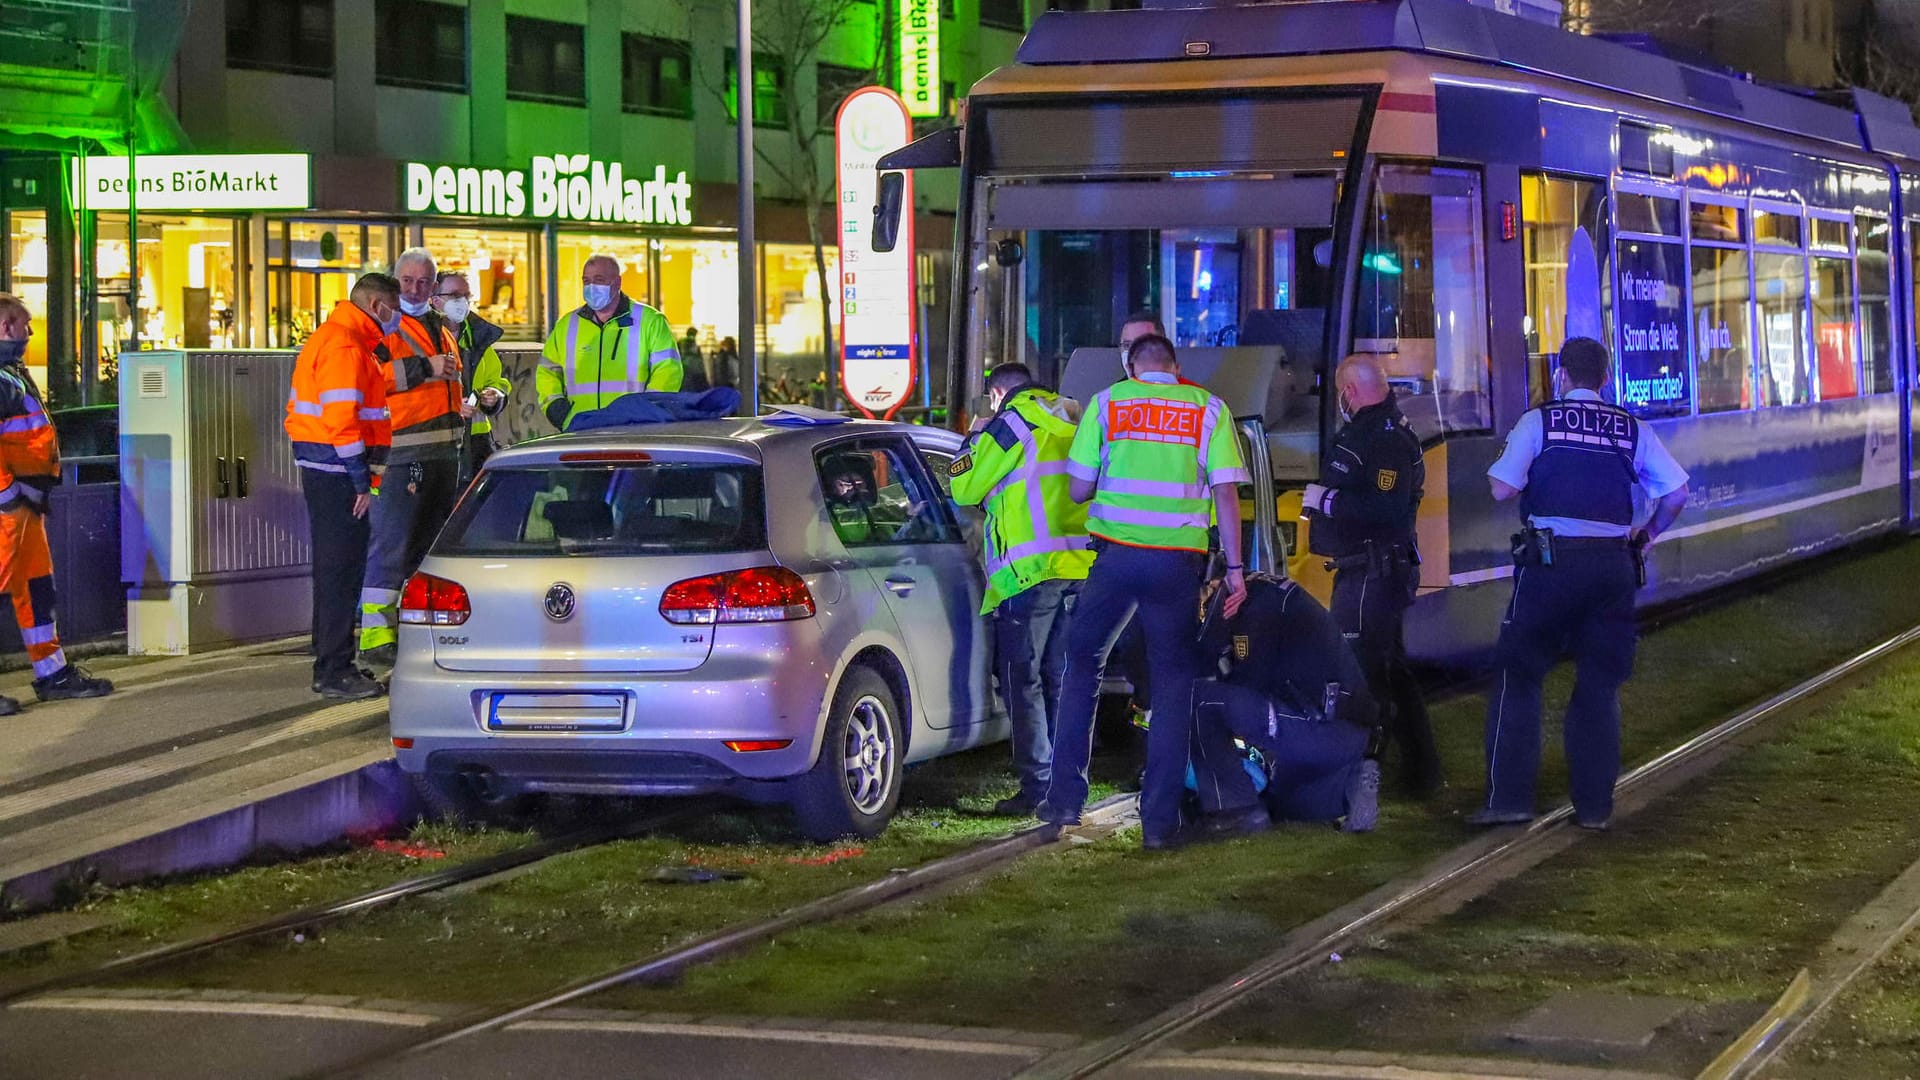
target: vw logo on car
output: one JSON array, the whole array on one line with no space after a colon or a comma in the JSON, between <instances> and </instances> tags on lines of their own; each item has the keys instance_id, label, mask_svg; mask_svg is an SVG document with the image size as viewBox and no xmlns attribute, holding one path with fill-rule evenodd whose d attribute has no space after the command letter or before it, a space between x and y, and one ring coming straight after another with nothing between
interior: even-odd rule
<instances>
[{"instance_id":1,"label":"vw logo on car","mask_svg":"<svg viewBox=\"0 0 1920 1080\"><path fill-rule=\"evenodd\" d=\"M544 601L544 609L548 617L555 621L565 621L573 615L577 602L576 594L570 585L560 582L552 585L546 593Z\"/></svg>"}]
</instances>

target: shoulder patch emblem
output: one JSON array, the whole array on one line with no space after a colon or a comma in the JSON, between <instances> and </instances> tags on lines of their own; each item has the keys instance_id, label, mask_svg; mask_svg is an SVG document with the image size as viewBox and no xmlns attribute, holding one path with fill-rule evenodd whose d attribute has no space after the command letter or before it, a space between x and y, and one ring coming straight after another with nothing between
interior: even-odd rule
<instances>
[{"instance_id":1,"label":"shoulder patch emblem","mask_svg":"<svg viewBox=\"0 0 1920 1080\"><path fill-rule=\"evenodd\" d=\"M1239 661L1246 661L1250 655L1250 639L1248 635L1233 635L1232 644L1234 658Z\"/></svg>"},{"instance_id":2,"label":"shoulder patch emblem","mask_svg":"<svg viewBox=\"0 0 1920 1080\"><path fill-rule=\"evenodd\" d=\"M971 451L965 451L953 460L948 467L948 476L957 477L969 471L972 465Z\"/></svg>"},{"instance_id":3,"label":"shoulder patch emblem","mask_svg":"<svg viewBox=\"0 0 1920 1080\"><path fill-rule=\"evenodd\" d=\"M1398 475L1396 470L1382 469L1376 473L1376 486L1383 492L1393 491L1397 483Z\"/></svg>"}]
</instances>

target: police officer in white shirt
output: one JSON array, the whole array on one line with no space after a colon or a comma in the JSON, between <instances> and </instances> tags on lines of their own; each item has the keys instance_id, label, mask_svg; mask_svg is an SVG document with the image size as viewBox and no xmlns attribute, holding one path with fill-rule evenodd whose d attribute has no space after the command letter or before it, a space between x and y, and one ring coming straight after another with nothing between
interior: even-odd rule
<instances>
[{"instance_id":1,"label":"police officer in white shirt","mask_svg":"<svg viewBox=\"0 0 1920 1080\"><path fill-rule=\"evenodd\" d=\"M1618 689L1631 672L1636 643L1634 596L1643 579L1645 550L1680 514L1688 498L1688 476L1657 438L1631 414L1602 400L1611 364L1606 348L1591 338L1569 338L1560 352L1555 400L1524 414L1509 434L1503 454L1488 471L1495 500L1520 498L1526 526L1515 538L1514 592L1498 643L1499 676L1490 693L1486 728L1488 775L1485 803L1468 821L1477 825L1521 824L1531 820L1541 748L1542 683L1549 669L1569 650L1576 659L1576 680L1563 728L1576 824L1589 829L1607 829L1620 762ZM1633 486L1643 486L1653 506L1651 518L1636 530L1633 523Z\"/></svg>"}]
</instances>

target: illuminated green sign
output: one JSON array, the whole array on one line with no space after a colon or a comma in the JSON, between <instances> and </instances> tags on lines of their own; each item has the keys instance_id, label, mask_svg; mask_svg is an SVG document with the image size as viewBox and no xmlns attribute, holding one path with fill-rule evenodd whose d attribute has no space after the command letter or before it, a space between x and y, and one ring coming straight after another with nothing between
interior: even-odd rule
<instances>
[{"instance_id":1,"label":"illuminated green sign","mask_svg":"<svg viewBox=\"0 0 1920 1080\"><path fill-rule=\"evenodd\" d=\"M899 56L899 91L912 117L932 117L941 115L941 70L939 48L940 0L898 0Z\"/></svg>"}]
</instances>

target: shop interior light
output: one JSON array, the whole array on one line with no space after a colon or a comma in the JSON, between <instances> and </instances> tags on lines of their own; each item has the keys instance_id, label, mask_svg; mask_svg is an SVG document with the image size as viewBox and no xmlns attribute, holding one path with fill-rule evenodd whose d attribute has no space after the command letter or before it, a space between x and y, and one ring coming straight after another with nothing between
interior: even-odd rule
<instances>
[{"instance_id":1,"label":"shop interior light","mask_svg":"<svg viewBox=\"0 0 1920 1080\"><path fill-rule=\"evenodd\" d=\"M12 268L12 274L19 277L36 278L46 278L48 271L48 252L46 240L41 237L32 237L23 245L19 259Z\"/></svg>"}]
</instances>

